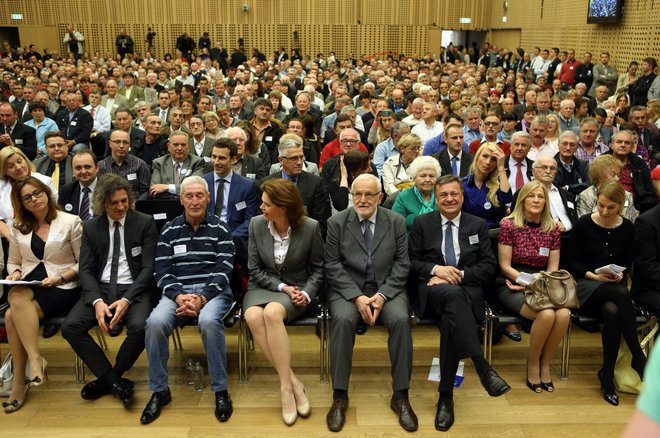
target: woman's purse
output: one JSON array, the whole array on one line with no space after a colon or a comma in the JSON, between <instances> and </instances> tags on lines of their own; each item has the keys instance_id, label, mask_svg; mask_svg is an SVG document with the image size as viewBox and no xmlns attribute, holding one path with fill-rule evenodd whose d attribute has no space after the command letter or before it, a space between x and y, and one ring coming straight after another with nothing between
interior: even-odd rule
<instances>
[{"instance_id":1,"label":"woman's purse","mask_svg":"<svg viewBox=\"0 0 660 438\"><path fill-rule=\"evenodd\" d=\"M633 369L631 364L632 358L632 354L624 339L622 338L620 344L614 371L614 378L616 389L620 392L635 394L640 394L643 384L637 372ZM640 342L641 350L645 350L647 345L657 332L659 327L655 320L637 328L638 332L648 329L651 324L654 324L652 329Z\"/></svg>"},{"instance_id":2,"label":"woman's purse","mask_svg":"<svg viewBox=\"0 0 660 438\"><path fill-rule=\"evenodd\" d=\"M526 304L534 311L539 311L547 309L566 308L571 308L576 309L580 307L577 295L576 286L576 282L570 273L564 269L558 271L550 272L542 271L537 274L535 280L525 287L524 294L524 299Z\"/></svg>"},{"instance_id":3,"label":"woman's purse","mask_svg":"<svg viewBox=\"0 0 660 438\"><path fill-rule=\"evenodd\" d=\"M7 396L10 394L12 387L12 382L14 373L13 370L12 358L11 353L7 353L7 354L0 368L0 396Z\"/></svg>"}]
</instances>

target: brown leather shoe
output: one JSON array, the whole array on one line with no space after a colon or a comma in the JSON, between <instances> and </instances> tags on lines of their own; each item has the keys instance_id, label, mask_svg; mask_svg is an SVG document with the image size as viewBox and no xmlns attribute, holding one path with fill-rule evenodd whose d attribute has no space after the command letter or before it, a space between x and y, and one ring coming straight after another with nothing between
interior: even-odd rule
<instances>
[{"instance_id":1,"label":"brown leather shoe","mask_svg":"<svg viewBox=\"0 0 660 438\"><path fill-rule=\"evenodd\" d=\"M345 412L348 406L349 402L346 398L346 400L333 400L333 403L326 417L327 425L329 430L333 432L337 432L341 431L345 423Z\"/></svg>"},{"instance_id":2,"label":"brown leather shoe","mask_svg":"<svg viewBox=\"0 0 660 438\"><path fill-rule=\"evenodd\" d=\"M408 399L401 400L397 400L392 397L391 402L391 407L394 412L399 416L399 423L404 430L409 431L416 431L418 428L418 419L411 406Z\"/></svg>"}]
</instances>

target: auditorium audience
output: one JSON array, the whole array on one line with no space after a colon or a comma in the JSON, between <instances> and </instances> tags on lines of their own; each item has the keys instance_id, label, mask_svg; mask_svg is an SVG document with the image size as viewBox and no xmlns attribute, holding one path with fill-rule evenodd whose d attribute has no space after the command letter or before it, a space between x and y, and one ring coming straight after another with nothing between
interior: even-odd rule
<instances>
[{"instance_id":1,"label":"auditorium audience","mask_svg":"<svg viewBox=\"0 0 660 438\"><path fill-rule=\"evenodd\" d=\"M255 340L271 365L275 368L280 382L282 417L285 424L292 425L298 416L307 417L312 411L303 383L294 375L291 366L291 352L285 324L301 316L314 300L318 293L323 281L324 245L318 222L306 217L301 196L295 185L289 179L276 179L265 182L261 187L262 194L260 210L263 214L251 220L249 230L248 264L250 275L248 290L243 302L245 317Z\"/></svg>"},{"instance_id":2,"label":"auditorium audience","mask_svg":"<svg viewBox=\"0 0 660 438\"><path fill-rule=\"evenodd\" d=\"M39 350L37 337L40 320L62 315L71 309L80 296L80 287L78 279L82 225L80 218L59 210L49 187L37 178L30 177L14 182L11 194L11 201L15 215L9 238L9 255L7 264L8 280L40 281L39 285L18 285L9 287L8 298L9 309L5 315L5 322L14 368L13 386L8 401L2 403L5 413L15 412L24 405L29 389L42 385L46 380L48 363ZM29 374L24 373L29 362Z\"/></svg>"}]
</instances>

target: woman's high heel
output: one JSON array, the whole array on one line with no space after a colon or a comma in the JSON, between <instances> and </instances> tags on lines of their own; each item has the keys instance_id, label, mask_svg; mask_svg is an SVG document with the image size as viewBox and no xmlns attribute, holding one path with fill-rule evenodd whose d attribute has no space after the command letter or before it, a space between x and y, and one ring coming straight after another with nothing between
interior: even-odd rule
<instances>
[{"instance_id":1,"label":"woman's high heel","mask_svg":"<svg viewBox=\"0 0 660 438\"><path fill-rule=\"evenodd\" d=\"M28 388L33 388L41 385L47 381L47 369L48 363L46 359L42 357L42 372L41 376L37 376L32 379L28 382Z\"/></svg>"},{"instance_id":2,"label":"woman's high heel","mask_svg":"<svg viewBox=\"0 0 660 438\"><path fill-rule=\"evenodd\" d=\"M282 401L282 416L284 423L288 426L290 426L294 424L296 420L298 415L297 410L293 410L292 412L285 412L284 409L284 398L285 394L283 392ZM293 393L291 391L291 395L294 399L294 405L295 403L295 397Z\"/></svg>"},{"instance_id":3,"label":"woman's high heel","mask_svg":"<svg viewBox=\"0 0 660 438\"><path fill-rule=\"evenodd\" d=\"M603 375L603 368L598 373L598 377L601 384L600 388L603 394L604 400L610 404L615 406L619 406L619 401L618 396L613 388L607 390L605 387ZM607 392L611 390L613 392Z\"/></svg>"},{"instance_id":4,"label":"woman's high heel","mask_svg":"<svg viewBox=\"0 0 660 438\"><path fill-rule=\"evenodd\" d=\"M10 414L22 408L25 403L27 399L29 388L26 387L25 394L23 400L17 400L17 399L2 403L2 408L6 414Z\"/></svg>"},{"instance_id":5,"label":"woman's high heel","mask_svg":"<svg viewBox=\"0 0 660 438\"><path fill-rule=\"evenodd\" d=\"M541 381L540 385L542 389L548 392L554 392L554 385L552 381L548 382L545 382Z\"/></svg>"},{"instance_id":6,"label":"woman's high heel","mask_svg":"<svg viewBox=\"0 0 660 438\"><path fill-rule=\"evenodd\" d=\"M536 383L538 384L532 383L529 380L528 374L529 376L528 369L528 361L526 364L526 380L527 386L528 388L536 393L541 393L542 391L542 383Z\"/></svg>"},{"instance_id":7,"label":"woman's high heel","mask_svg":"<svg viewBox=\"0 0 660 438\"><path fill-rule=\"evenodd\" d=\"M300 385L302 386L302 391L304 395L304 401L303 399L300 403L296 397L296 405L298 414L303 418L309 416L311 412L311 405L308 398L306 394L306 390L304 385Z\"/></svg>"}]
</instances>

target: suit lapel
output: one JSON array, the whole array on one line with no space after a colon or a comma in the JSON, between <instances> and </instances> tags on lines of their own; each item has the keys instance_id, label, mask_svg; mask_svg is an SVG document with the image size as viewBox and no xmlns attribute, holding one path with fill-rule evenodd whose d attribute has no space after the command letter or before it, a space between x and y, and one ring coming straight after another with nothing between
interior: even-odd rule
<instances>
[{"instance_id":1,"label":"suit lapel","mask_svg":"<svg viewBox=\"0 0 660 438\"><path fill-rule=\"evenodd\" d=\"M274 250L273 252L274 244L274 239L269 229L267 220L263 220L261 230L262 239L261 240L264 244L265 253L266 261L265 265L275 267L274 256Z\"/></svg>"},{"instance_id":2,"label":"suit lapel","mask_svg":"<svg viewBox=\"0 0 660 438\"><path fill-rule=\"evenodd\" d=\"M289 262L297 255L298 248L300 245L300 241L302 240L301 235L303 231L301 227L301 229L295 230L292 229L289 246L287 253L284 260L283 266L288 266Z\"/></svg>"},{"instance_id":3,"label":"suit lapel","mask_svg":"<svg viewBox=\"0 0 660 438\"><path fill-rule=\"evenodd\" d=\"M384 214L384 210L379 208L378 213L376 217L376 224L373 243L372 253L374 253L385 236L389 231L391 224L389 218Z\"/></svg>"},{"instance_id":4,"label":"suit lapel","mask_svg":"<svg viewBox=\"0 0 660 438\"><path fill-rule=\"evenodd\" d=\"M348 230L353 236L365 253L367 252L366 245L364 241L364 236L361 228L360 221L359 217L356 212L352 210L349 214L346 225ZM374 249L375 247L375 238L374 240ZM375 227L378 229L378 226Z\"/></svg>"},{"instance_id":5,"label":"suit lapel","mask_svg":"<svg viewBox=\"0 0 660 438\"><path fill-rule=\"evenodd\" d=\"M98 222L97 236L96 236L99 240L99 271L98 273L99 279L102 274L104 268L107 263L110 245L109 238L109 223L107 215L103 214L105 215L100 216Z\"/></svg>"},{"instance_id":6,"label":"suit lapel","mask_svg":"<svg viewBox=\"0 0 660 438\"><path fill-rule=\"evenodd\" d=\"M461 167L459 171L460 176L467 175L469 174L469 167L471 163L468 160L465 153L464 152L461 161Z\"/></svg>"}]
</instances>

